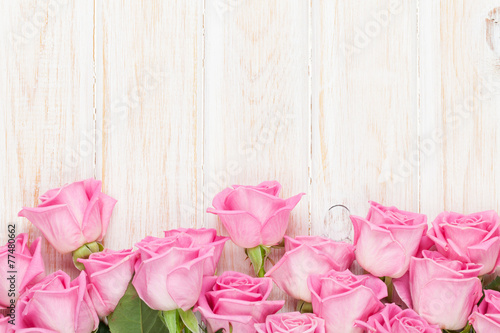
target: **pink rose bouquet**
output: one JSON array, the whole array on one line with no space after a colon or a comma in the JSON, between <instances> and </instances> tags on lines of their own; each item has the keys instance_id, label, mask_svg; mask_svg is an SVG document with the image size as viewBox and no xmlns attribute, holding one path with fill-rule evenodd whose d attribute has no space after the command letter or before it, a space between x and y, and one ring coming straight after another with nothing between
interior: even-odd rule
<instances>
[{"instance_id":1,"label":"pink rose bouquet","mask_svg":"<svg viewBox=\"0 0 500 333\"><path fill-rule=\"evenodd\" d=\"M314 313L325 320L326 324L326 333L333 333L339 332L348 333L361 333L362 329L354 325L357 320L366 321L369 317L383 308L383 304L380 300L387 296L387 289L385 283L378 278L370 275L357 276L347 270L342 272L331 270L325 274L319 275L310 275L308 279L308 286L312 294L312 305Z\"/></svg>"},{"instance_id":2,"label":"pink rose bouquet","mask_svg":"<svg viewBox=\"0 0 500 333\"><path fill-rule=\"evenodd\" d=\"M116 200L101 192L101 182L93 179L88 179L47 191L40 198L41 203L35 208L24 207L18 214L27 218L39 229L54 248L59 252L65 254L76 250L85 244L103 240Z\"/></svg>"},{"instance_id":3,"label":"pink rose bouquet","mask_svg":"<svg viewBox=\"0 0 500 333\"><path fill-rule=\"evenodd\" d=\"M152 237L148 236L136 245L140 256L135 265L135 275L132 282L140 297L150 308L163 311L170 311L180 309L187 311L191 309L197 301L200 294L202 281L204 274L205 261L213 260L214 252L213 247L208 250L198 247L192 247L193 238L182 233L176 236L161 238Z\"/></svg>"},{"instance_id":4,"label":"pink rose bouquet","mask_svg":"<svg viewBox=\"0 0 500 333\"><path fill-rule=\"evenodd\" d=\"M297 333L325 333L325 324L324 320L310 313L290 312L292 313L282 313L268 316L265 323L254 324L258 333L282 333L286 332Z\"/></svg>"},{"instance_id":5,"label":"pink rose bouquet","mask_svg":"<svg viewBox=\"0 0 500 333\"><path fill-rule=\"evenodd\" d=\"M409 307L413 309L422 317L430 323L435 324L444 329L453 330L461 329L467 324L467 320L475 304L477 304L482 294L481 281L477 277L483 266L448 259L439 253L432 251L422 251L423 258L412 258L408 275L401 279L394 282L397 292Z\"/></svg>"},{"instance_id":6,"label":"pink rose bouquet","mask_svg":"<svg viewBox=\"0 0 500 333\"><path fill-rule=\"evenodd\" d=\"M206 250L213 248L214 250L214 255L211 259L206 261L205 264L204 275L214 275L216 272L218 263L224 247L226 241L230 239L227 237L217 236L217 233L215 229L207 229L203 228L197 229L190 229L180 228L178 229L173 229L165 232L165 237L169 237L176 236L180 234L186 235L193 238L192 247L200 247Z\"/></svg>"},{"instance_id":7,"label":"pink rose bouquet","mask_svg":"<svg viewBox=\"0 0 500 333\"><path fill-rule=\"evenodd\" d=\"M441 333L440 328L436 325L429 324L413 310L409 309L404 310L395 304L391 303L392 304L386 304L383 310L369 317L366 322L358 321L355 324L366 329L366 333L409 333L413 332L428 333Z\"/></svg>"},{"instance_id":8,"label":"pink rose bouquet","mask_svg":"<svg viewBox=\"0 0 500 333\"><path fill-rule=\"evenodd\" d=\"M492 272L497 266L500 250L500 219L498 215L495 211L487 211L466 215L450 212L443 212L434 220L433 225L428 234L429 238L434 241L438 252L451 259L484 265L479 274L482 275Z\"/></svg>"},{"instance_id":9,"label":"pink rose bouquet","mask_svg":"<svg viewBox=\"0 0 500 333\"><path fill-rule=\"evenodd\" d=\"M485 290L484 293L485 295L483 301L479 305L475 307L473 312L469 318L469 320L473 327L476 333L485 333L500 332L500 292L492 290Z\"/></svg>"},{"instance_id":10,"label":"pink rose bouquet","mask_svg":"<svg viewBox=\"0 0 500 333\"><path fill-rule=\"evenodd\" d=\"M285 236L291 211L300 201L302 193L287 199L278 197L282 185L274 181L264 182L256 186L233 185L215 196L209 212L217 215L235 244L244 247L258 278L230 271L215 276L228 237L218 236L215 229L178 229L165 231L164 237L147 237L136 244L138 251L105 249L99 241L104 237L116 201L101 192L101 181L89 179L47 191L41 198L41 204L35 208L24 208L18 215L26 217L41 230L48 241L61 253L72 253L75 266L83 271L73 282L65 272L58 271L45 277L40 238L28 246L28 234L15 235L15 228L9 229L7 246L0 247L0 310L0 333L72 333L111 332L200 333L200 325L209 333L392 333L437 333L441 330L468 333L500 332L500 279L493 274L500 263L500 219L496 212L489 211L467 215L444 212L434 220L432 229L427 230L426 216L371 202L367 218L351 216L354 229L354 244L342 243L318 236ZM298 312L278 313L286 301L269 299L274 282L281 289L298 300ZM272 247L282 247L283 242L286 252L266 275L264 266ZM350 270L356 260L365 271L365 275L354 275ZM400 307L392 302L394 286L399 297Z\"/></svg>"},{"instance_id":11,"label":"pink rose bouquet","mask_svg":"<svg viewBox=\"0 0 500 333\"><path fill-rule=\"evenodd\" d=\"M134 273L134 267L139 253L128 250L114 251L106 249L102 252L92 253L88 259L78 259L84 266L87 274L89 283L87 287L90 297L98 315L102 318L105 317L114 311L119 301L123 296Z\"/></svg>"},{"instance_id":12,"label":"pink rose bouquet","mask_svg":"<svg viewBox=\"0 0 500 333\"><path fill-rule=\"evenodd\" d=\"M312 274L316 275L325 273L333 269L339 271L344 271L350 267L354 259L354 246L348 243L336 242L322 237L312 236L297 236L295 239L285 236L285 245L286 253L265 276L271 277L278 287L294 298L308 302L311 302L311 293L308 288L307 283L308 276Z\"/></svg>"},{"instance_id":13,"label":"pink rose bouquet","mask_svg":"<svg viewBox=\"0 0 500 333\"><path fill-rule=\"evenodd\" d=\"M85 272L81 272L78 278L72 281L68 275L62 271L58 271L41 280L41 281L29 289L19 298L16 310L16 317L15 319L16 329L23 329L38 328L35 330L26 330L26 332L46 332L40 329L50 330L62 333L62 332L89 333L97 328L99 320L89 296L87 292L86 277Z\"/></svg>"},{"instance_id":14,"label":"pink rose bouquet","mask_svg":"<svg viewBox=\"0 0 500 333\"><path fill-rule=\"evenodd\" d=\"M28 242L29 236L25 233L21 233L16 237L14 241L4 246L0 247L0 309L15 306L11 302L15 300L28 288L42 279L45 275L45 271L43 259L41 255L41 248L40 244L41 238L37 238L29 247ZM13 270L9 268L9 257L15 264L15 275L8 272Z\"/></svg>"},{"instance_id":15,"label":"pink rose bouquet","mask_svg":"<svg viewBox=\"0 0 500 333\"><path fill-rule=\"evenodd\" d=\"M221 329L225 330L225 332L254 333L255 331L254 325L260 323L264 323L269 315L274 314L283 307L285 301L273 301L267 300L272 288L272 280L268 278L253 278L245 274L234 272L225 272L220 276L206 276L203 281L202 291L195 310L200 312L207 326L209 333L214 333Z\"/></svg>"},{"instance_id":16,"label":"pink rose bouquet","mask_svg":"<svg viewBox=\"0 0 500 333\"><path fill-rule=\"evenodd\" d=\"M354 228L354 244L356 247L356 260L365 270L376 276L381 277L385 276L393 278L398 278L404 275L408 269L411 257L417 253L422 238L427 229L427 220L425 215L408 212L400 210L394 207L386 207L374 202L370 202L371 206L366 219L359 217L351 216Z\"/></svg>"}]
</instances>

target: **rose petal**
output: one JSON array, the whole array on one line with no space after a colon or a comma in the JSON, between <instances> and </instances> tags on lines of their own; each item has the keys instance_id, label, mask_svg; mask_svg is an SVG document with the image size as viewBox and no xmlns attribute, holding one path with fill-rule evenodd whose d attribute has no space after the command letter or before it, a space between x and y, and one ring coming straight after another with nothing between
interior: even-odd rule
<instances>
[{"instance_id":1,"label":"rose petal","mask_svg":"<svg viewBox=\"0 0 500 333\"><path fill-rule=\"evenodd\" d=\"M203 278L204 264L206 260L213 256L213 249L208 253L174 270L167 276L167 284L170 295L175 302L182 310L187 311L195 305L201 292L201 286Z\"/></svg>"},{"instance_id":2,"label":"rose petal","mask_svg":"<svg viewBox=\"0 0 500 333\"><path fill-rule=\"evenodd\" d=\"M233 242L237 245L244 248L252 248L261 244L261 237L260 233L261 229L261 224L259 220L257 220L255 216L247 212L239 211L217 211L210 208L206 211L219 215L220 218L225 228L229 234Z\"/></svg>"},{"instance_id":3,"label":"rose petal","mask_svg":"<svg viewBox=\"0 0 500 333\"><path fill-rule=\"evenodd\" d=\"M225 202L225 209L233 211L242 211L251 212L258 220L262 222L266 221L280 209L286 206L286 201L282 199L251 188L239 187L227 195Z\"/></svg>"},{"instance_id":4,"label":"rose petal","mask_svg":"<svg viewBox=\"0 0 500 333\"><path fill-rule=\"evenodd\" d=\"M356 259L361 266L372 274L379 277L385 276L396 277L402 276L405 272L400 268L405 266L406 253L402 245L394 239L390 231L381 228L374 225L362 218L351 216L354 228L356 252Z\"/></svg>"},{"instance_id":5,"label":"rose petal","mask_svg":"<svg viewBox=\"0 0 500 333\"><path fill-rule=\"evenodd\" d=\"M336 267L335 263L325 255L311 247L307 245L303 245L293 250L285 253L284 255L269 272L265 275L271 277L278 287L296 299L300 299L311 303L311 294L307 285L307 279L310 274L322 274L327 272Z\"/></svg>"},{"instance_id":6,"label":"rose petal","mask_svg":"<svg viewBox=\"0 0 500 333\"><path fill-rule=\"evenodd\" d=\"M44 236L57 251L63 254L71 252L75 250L85 243L86 241L80 229L80 225L66 205L56 205L42 208L29 208L25 207L19 212L19 216L25 217L39 229L40 229Z\"/></svg>"},{"instance_id":7,"label":"rose petal","mask_svg":"<svg viewBox=\"0 0 500 333\"><path fill-rule=\"evenodd\" d=\"M439 325L441 328L445 328L449 330L455 330L462 329L466 324L473 307L479 300L482 294L481 282L478 278L458 279L437 278L428 282L420 292L418 302L420 308L418 313L430 323ZM413 299L415 305L415 296Z\"/></svg>"}]
</instances>

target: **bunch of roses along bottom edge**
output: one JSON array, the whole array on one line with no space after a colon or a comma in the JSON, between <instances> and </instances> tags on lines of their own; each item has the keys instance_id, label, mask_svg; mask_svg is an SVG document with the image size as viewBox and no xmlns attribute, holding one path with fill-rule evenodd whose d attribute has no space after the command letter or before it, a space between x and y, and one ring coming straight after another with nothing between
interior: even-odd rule
<instances>
[{"instance_id":1,"label":"bunch of roses along bottom edge","mask_svg":"<svg viewBox=\"0 0 500 333\"><path fill-rule=\"evenodd\" d=\"M29 246L27 234L9 235L8 244L0 248L0 306L4 315L0 317L0 332L79 333L94 332L232 332L236 333L259 332L327 333L376 332L467 332L490 333L500 332L500 278L494 274L500 263L500 219L496 212L488 211L466 215L446 211L437 216L429 230L426 216L371 202L367 218L351 216L354 232L354 245L314 236L285 237L291 210L299 203L303 193L284 200L278 196L282 186L274 180L254 186L233 185L216 195L208 212L217 215L234 243L243 248L253 265L256 277L230 271L215 275L227 237L218 236L215 229L180 229L165 231L164 237L146 237L135 245L137 251L104 249L100 242L105 235L116 200L101 192L101 182L91 178L47 191L36 208L23 208L19 214L32 222L56 250L63 254L72 253L74 264L82 272L74 279L61 270L46 276L41 251L41 238L35 239ZM297 301L297 312L280 313L285 301L269 299L273 283ZM265 265L272 248L284 246L286 253L266 274ZM353 265L363 268L364 274L356 275L351 272Z\"/></svg>"}]
</instances>

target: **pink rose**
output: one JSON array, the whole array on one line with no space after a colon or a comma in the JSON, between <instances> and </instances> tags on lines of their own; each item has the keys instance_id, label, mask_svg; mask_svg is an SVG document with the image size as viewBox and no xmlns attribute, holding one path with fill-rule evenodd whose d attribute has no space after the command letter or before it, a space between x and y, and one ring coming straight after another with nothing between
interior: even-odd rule
<instances>
[{"instance_id":1,"label":"pink rose","mask_svg":"<svg viewBox=\"0 0 500 333\"><path fill-rule=\"evenodd\" d=\"M247 275L236 272L225 272L220 276L208 276L204 277L203 282L202 291L195 310L200 312L208 328L208 333L213 333L221 329L230 332L230 325L232 328L232 332L243 333L255 333L254 325L258 323L264 323L267 316L275 313L283 307L285 301L268 301L267 299L272 289L272 280L268 278L253 278Z\"/></svg>"},{"instance_id":2,"label":"pink rose","mask_svg":"<svg viewBox=\"0 0 500 333\"><path fill-rule=\"evenodd\" d=\"M363 329L353 326L356 320L366 321L368 317L382 309L384 305L379 301L387 296L387 289L385 283L378 278L370 275L365 275L357 276L353 274L348 270L341 272L332 270L327 273L320 275L310 275L308 279L308 285L312 295L312 305L314 313L326 321L326 333L334 333L338 332L347 333L361 333Z\"/></svg>"},{"instance_id":3,"label":"pink rose","mask_svg":"<svg viewBox=\"0 0 500 333\"><path fill-rule=\"evenodd\" d=\"M212 203L214 208L208 208L207 212L218 215L234 243L239 246L245 248L253 248L259 245L271 246L280 243L287 229L290 212L298 203L304 192L285 200L278 197L281 186L277 181L268 181L255 186L245 186L235 185L224 190L215 196Z\"/></svg>"},{"instance_id":4,"label":"pink rose","mask_svg":"<svg viewBox=\"0 0 500 333\"><path fill-rule=\"evenodd\" d=\"M82 271L78 278L72 281L68 275L62 271L58 271L46 277L23 294L19 299L16 310L16 329L35 328L50 330L61 332L89 333L97 328L99 321L87 291L86 282L86 274ZM44 332L39 329L34 332Z\"/></svg>"},{"instance_id":5,"label":"pink rose","mask_svg":"<svg viewBox=\"0 0 500 333\"><path fill-rule=\"evenodd\" d=\"M356 325L365 328L367 333L405 333L419 332L424 333L441 333L440 328L436 325L429 324L413 310L409 309L404 310L395 304L386 304L383 310L369 317L366 322L357 321Z\"/></svg>"},{"instance_id":6,"label":"pink rose","mask_svg":"<svg viewBox=\"0 0 500 333\"><path fill-rule=\"evenodd\" d=\"M480 275L486 274L492 272L497 266L500 250L500 219L496 212L491 210L483 212L466 215L450 212L442 212L433 222L433 227L429 230L428 235L435 244L438 251L448 258L459 261L479 264L483 265Z\"/></svg>"},{"instance_id":7,"label":"pink rose","mask_svg":"<svg viewBox=\"0 0 500 333\"><path fill-rule=\"evenodd\" d=\"M98 315L102 318L107 316L114 311L119 301L123 296L134 273L134 267L139 253L131 250L113 251L106 248L104 251L91 254L88 259L78 259L85 267L85 271L88 276L89 283L87 287L91 299Z\"/></svg>"},{"instance_id":8,"label":"pink rose","mask_svg":"<svg viewBox=\"0 0 500 333\"><path fill-rule=\"evenodd\" d=\"M423 258L411 258L409 273L402 278L394 281L394 285L402 300L428 322L432 324L437 324L441 328L451 330L462 329L467 323L467 319L471 312L473 307L479 300L482 294L481 281L477 277L483 266L480 265L451 260L434 251L422 251Z\"/></svg>"},{"instance_id":9,"label":"pink rose","mask_svg":"<svg viewBox=\"0 0 500 333\"><path fill-rule=\"evenodd\" d=\"M265 323L255 324L256 333L282 333L286 332L295 333L325 333L325 324L324 320L310 313L301 314L300 312L292 312L288 313L282 313L268 316Z\"/></svg>"},{"instance_id":10,"label":"pink rose","mask_svg":"<svg viewBox=\"0 0 500 333\"><path fill-rule=\"evenodd\" d=\"M472 314L469 318L470 323L472 324L474 329L476 333L485 333L500 332L500 292L492 290L484 290L485 297L478 307L476 305Z\"/></svg>"},{"instance_id":11,"label":"pink rose","mask_svg":"<svg viewBox=\"0 0 500 333\"><path fill-rule=\"evenodd\" d=\"M285 236L285 245L286 253L265 276L271 277L278 287L294 298L306 301L311 303L311 293L308 288L307 283L308 276L312 274L323 274L333 269L339 271L344 271L350 267L354 259L354 246L347 243L335 242L329 239L315 236L297 236L295 239Z\"/></svg>"},{"instance_id":12,"label":"pink rose","mask_svg":"<svg viewBox=\"0 0 500 333\"><path fill-rule=\"evenodd\" d=\"M48 191L40 197L41 204L34 208L23 208L18 215L28 218L43 234L53 247L59 252L65 254L73 251L85 244L102 240L106 232L112 211L116 200L106 195L101 192L101 182L93 179L88 179L83 181L68 184L60 188L53 189Z\"/></svg>"},{"instance_id":13,"label":"pink rose","mask_svg":"<svg viewBox=\"0 0 500 333\"><path fill-rule=\"evenodd\" d=\"M189 229L181 228L165 231L165 237L169 237L176 236L180 234L187 235L193 239L192 247L200 247L207 250L214 247L214 255L211 259L205 262L205 275L214 275L217 269L218 263L226 242L229 238L227 237L217 236L217 233L215 229L207 229L203 228L197 229Z\"/></svg>"},{"instance_id":14,"label":"pink rose","mask_svg":"<svg viewBox=\"0 0 500 333\"><path fill-rule=\"evenodd\" d=\"M152 309L164 311L170 311L180 308L185 311L189 310L197 301L201 290L201 286L204 273L205 261L214 261L214 247L208 249L197 247L193 248L193 237L182 233L176 236L158 238L149 236L136 244L140 257L135 266L135 274L132 283L141 299Z\"/></svg>"},{"instance_id":15,"label":"pink rose","mask_svg":"<svg viewBox=\"0 0 500 333\"><path fill-rule=\"evenodd\" d=\"M356 260L365 270L376 276L381 277L386 276L394 278L398 278L404 275L408 269L410 260L418 251L421 240L427 229L427 224L425 215L402 211L394 207L386 207L374 202L370 202L371 206L366 219L359 217L351 216L354 228L354 244L356 247Z\"/></svg>"},{"instance_id":16,"label":"pink rose","mask_svg":"<svg viewBox=\"0 0 500 333\"><path fill-rule=\"evenodd\" d=\"M41 248L40 244L41 238L37 238L29 247L28 242L29 236L25 233L21 233L16 237L14 242L10 243L15 248L9 248L9 244L0 247L0 309L9 307L11 299L17 299L26 289L40 280L45 276L45 271L43 259L41 255ZM12 274L8 273L9 269L9 259L15 263L15 288L11 288L11 283L8 279ZM15 290L15 297L9 297L9 290ZM12 253L8 251L13 251Z\"/></svg>"}]
</instances>

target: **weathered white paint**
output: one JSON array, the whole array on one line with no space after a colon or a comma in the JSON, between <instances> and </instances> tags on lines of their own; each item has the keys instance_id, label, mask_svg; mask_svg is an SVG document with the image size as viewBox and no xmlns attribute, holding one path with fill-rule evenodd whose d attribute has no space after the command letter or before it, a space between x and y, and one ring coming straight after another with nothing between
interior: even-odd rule
<instances>
[{"instance_id":1,"label":"weathered white paint","mask_svg":"<svg viewBox=\"0 0 500 333\"><path fill-rule=\"evenodd\" d=\"M105 191L119 200L105 242L111 248L130 247L147 235L162 236L165 229L180 227L198 227L202 225L203 214L201 209L195 210L185 209L202 197L202 155L203 132L202 99L203 3L199 1L150 1L129 3L125 1L96 2L96 42L95 49L97 80L96 102L97 117L96 176L103 181Z\"/></svg>"},{"instance_id":2,"label":"weathered white paint","mask_svg":"<svg viewBox=\"0 0 500 333\"><path fill-rule=\"evenodd\" d=\"M37 206L39 196L46 190L64 183L93 176L94 168L93 75L92 39L93 29L93 2L54 2L48 7L46 1L4 1L0 13L0 98L2 105L0 127L0 217L0 240L3 245L7 240L7 224L16 223L18 232L29 232L32 240L42 234L26 220L18 218L17 213L24 206ZM43 253L46 257L46 270L53 271L62 267L74 276L78 273L72 264L70 256L60 256L44 241Z\"/></svg>"},{"instance_id":3,"label":"weathered white paint","mask_svg":"<svg viewBox=\"0 0 500 333\"><path fill-rule=\"evenodd\" d=\"M229 184L256 184L262 180L275 179L283 184L282 196L287 197L302 192L309 192L310 135L309 63L308 31L309 9L307 1L243 1L223 12L218 11L219 0L206 1L205 51L204 176L205 208L210 206L214 195ZM252 269L242 249L229 242L222 258L221 270L234 270L251 273ZM310 196L305 196L295 209L290 224L290 234L308 234L310 221L308 212ZM206 227L215 227L224 234L216 216L206 214L204 219ZM276 288L273 298L280 298L286 296ZM275 261L280 257L273 255Z\"/></svg>"},{"instance_id":4,"label":"weathered white paint","mask_svg":"<svg viewBox=\"0 0 500 333\"><path fill-rule=\"evenodd\" d=\"M496 24L491 18L490 12L500 6L500 1L457 1L447 0L440 3L432 2L421 2L419 55L421 64L420 79L421 101L421 123L420 144L422 148L420 169L421 199L421 211L427 213L431 221L440 211L447 210L469 213L490 209L499 210L500 201L496 190L500 184L500 179L497 166L500 161L500 112L500 71L499 64L500 56L497 52L499 45Z\"/></svg>"},{"instance_id":5,"label":"weathered white paint","mask_svg":"<svg viewBox=\"0 0 500 333\"><path fill-rule=\"evenodd\" d=\"M313 63L312 82L312 185L311 198L312 233L343 239L353 231L346 213L341 211L326 215L328 208L334 204L343 204L350 208L352 214L365 216L368 206L368 199L410 210L418 210L418 145L417 50L417 16L416 1L328 1L313 2L312 26ZM405 163L415 157L416 161L408 171Z\"/></svg>"},{"instance_id":6,"label":"weathered white paint","mask_svg":"<svg viewBox=\"0 0 500 333\"><path fill-rule=\"evenodd\" d=\"M273 178L283 183L283 196L308 192L293 213L288 234L316 234L344 240L351 234L346 213L339 209L326 213L332 204L346 204L353 214L365 215L369 199L428 214L430 221L443 209L469 212L499 207L497 165L499 161L499 52L497 13L500 1L447 0L437 1L375 0L363 1L317 0L270 1L218 0L126 2L122 0L98 1L29 1L5 2L0 13L0 97L3 103L0 142L0 210L2 231L12 221L34 238L40 233L16 215L22 205L35 206L41 193L50 188L93 175L103 180L105 192L119 199L105 243L113 249L129 247L148 234L160 236L165 229L179 227L214 227L225 234L216 217L204 213L216 192L233 183L253 184ZM219 269L252 272L241 250L228 243ZM47 270L72 269L68 257L63 258L45 245ZM0 231L0 243L6 242L5 232ZM285 296L277 290L273 298Z\"/></svg>"}]
</instances>

